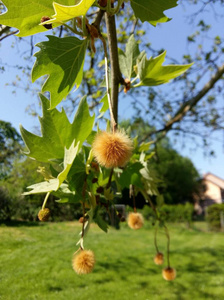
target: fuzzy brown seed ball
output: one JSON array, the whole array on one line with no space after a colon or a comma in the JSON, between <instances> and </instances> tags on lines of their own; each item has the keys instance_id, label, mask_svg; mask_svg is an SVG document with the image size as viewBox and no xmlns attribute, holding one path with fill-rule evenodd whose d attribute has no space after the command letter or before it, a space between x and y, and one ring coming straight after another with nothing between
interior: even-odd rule
<instances>
[{"instance_id":1,"label":"fuzzy brown seed ball","mask_svg":"<svg viewBox=\"0 0 224 300\"><path fill-rule=\"evenodd\" d=\"M120 132L111 133L111 132L102 131L96 136L92 147L93 153L95 157L99 164L107 168L122 167L129 161L132 154L133 146L132 140L124 133Z\"/></svg>"},{"instance_id":2,"label":"fuzzy brown seed ball","mask_svg":"<svg viewBox=\"0 0 224 300\"><path fill-rule=\"evenodd\" d=\"M142 214L138 213L129 213L128 218L128 226L133 229L139 229L143 226L144 222L144 218L143 218Z\"/></svg>"},{"instance_id":3,"label":"fuzzy brown seed ball","mask_svg":"<svg viewBox=\"0 0 224 300\"><path fill-rule=\"evenodd\" d=\"M82 251L75 255L74 256L72 261L72 265L75 272L80 275L81 274L86 274L91 273L94 267L95 261L94 253L90 250L80 250Z\"/></svg>"},{"instance_id":4,"label":"fuzzy brown seed ball","mask_svg":"<svg viewBox=\"0 0 224 300\"><path fill-rule=\"evenodd\" d=\"M158 252L154 258L154 263L157 265L162 265L164 261L164 255L160 252Z\"/></svg>"},{"instance_id":5,"label":"fuzzy brown seed ball","mask_svg":"<svg viewBox=\"0 0 224 300\"><path fill-rule=\"evenodd\" d=\"M163 269L162 274L163 278L168 281L171 281L175 279L176 277L176 271L175 269L170 267L167 267Z\"/></svg>"},{"instance_id":6,"label":"fuzzy brown seed ball","mask_svg":"<svg viewBox=\"0 0 224 300\"><path fill-rule=\"evenodd\" d=\"M44 222L48 220L50 216L50 210L47 208L43 208L45 209L41 209L38 214L38 218L39 220Z\"/></svg>"}]
</instances>

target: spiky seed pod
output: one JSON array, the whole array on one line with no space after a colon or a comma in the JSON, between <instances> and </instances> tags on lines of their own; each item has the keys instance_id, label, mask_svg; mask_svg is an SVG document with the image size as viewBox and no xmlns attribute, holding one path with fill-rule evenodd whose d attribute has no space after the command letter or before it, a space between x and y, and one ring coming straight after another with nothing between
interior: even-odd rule
<instances>
[{"instance_id":1,"label":"spiky seed pod","mask_svg":"<svg viewBox=\"0 0 224 300\"><path fill-rule=\"evenodd\" d=\"M45 209L41 209L38 214L38 218L39 220L44 222L48 220L50 216L50 210L47 208L43 208Z\"/></svg>"},{"instance_id":2,"label":"spiky seed pod","mask_svg":"<svg viewBox=\"0 0 224 300\"><path fill-rule=\"evenodd\" d=\"M87 274L91 272L92 272L95 263L95 259L93 251L89 250L80 250L82 251L75 255L74 256L72 261L72 265L74 270L77 274Z\"/></svg>"},{"instance_id":3,"label":"spiky seed pod","mask_svg":"<svg viewBox=\"0 0 224 300\"><path fill-rule=\"evenodd\" d=\"M118 131L114 133L103 131L96 135L92 148L95 157L99 164L107 168L122 167L128 162L132 154L133 146L132 140L124 133Z\"/></svg>"},{"instance_id":4,"label":"spiky seed pod","mask_svg":"<svg viewBox=\"0 0 224 300\"><path fill-rule=\"evenodd\" d=\"M176 271L175 269L170 267L167 267L163 269L162 274L163 278L168 281L171 281L175 279L176 277Z\"/></svg>"},{"instance_id":5,"label":"spiky seed pod","mask_svg":"<svg viewBox=\"0 0 224 300\"><path fill-rule=\"evenodd\" d=\"M157 265L162 265L164 261L164 255L160 252L158 252L154 258L154 263Z\"/></svg>"},{"instance_id":6,"label":"spiky seed pod","mask_svg":"<svg viewBox=\"0 0 224 300\"><path fill-rule=\"evenodd\" d=\"M128 218L128 226L133 229L139 229L143 226L144 222L144 218L143 218L142 214L133 212L134 213L129 213Z\"/></svg>"}]
</instances>

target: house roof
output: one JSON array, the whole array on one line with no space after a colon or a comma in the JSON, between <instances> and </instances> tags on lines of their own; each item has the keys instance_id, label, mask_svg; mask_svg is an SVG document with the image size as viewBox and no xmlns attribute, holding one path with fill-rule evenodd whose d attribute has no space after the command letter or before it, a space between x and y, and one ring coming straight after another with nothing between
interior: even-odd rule
<instances>
[{"instance_id":1,"label":"house roof","mask_svg":"<svg viewBox=\"0 0 224 300\"><path fill-rule=\"evenodd\" d=\"M208 173L204 175L203 178L205 181L209 181L221 188L224 189L224 179L221 178L211 173Z\"/></svg>"}]
</instances>

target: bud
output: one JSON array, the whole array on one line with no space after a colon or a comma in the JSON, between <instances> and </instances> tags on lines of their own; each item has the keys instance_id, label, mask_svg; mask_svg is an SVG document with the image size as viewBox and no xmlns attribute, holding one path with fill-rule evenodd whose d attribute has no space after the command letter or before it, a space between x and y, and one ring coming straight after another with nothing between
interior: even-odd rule
<instances>
[{"instance_id":1,"label":"bud","mask_svg":"<svg viewBox=\"0 0 224 300\"><path fill-rule=\"evenodd\" d=\"M75 272L80 275L81 274L86 274L91 273L94 267L95 261L94 253L90 250L80 250L82 251L77 254L75 254L72 261L72 265Z\"/></svg>"},{"instance_id":2,"label":"bud","mask_svg":"<svg viewBox=\"0 0 224 300\"><path fill-rule=\"evenodd\" d=\"M43 208L45 209L41 209L38 214L38 218L39 220L44 222L48 220L50 216L50 210L47 208Z\"/></svg>"},{"instance_id":3,"label":"bud","mask_svg":"<svg viewBox=\"0 0 224 300\"><path fill-rule=\"evenodd\" d=\"M87 220L83 217L80 217L79 219L79 223L85 223L86 221Z\"/></svg>"},{"instance_id":4,"label":"bud","mask_svg":"<svg viewBox=\"0 0 224 300\"><path fill-rule=\"evenodd\" d=\"M43 16L41 19L41 23L45 23L43 22L50 20L50 17L46 16ZM52 24L44 24L43 26L47 29L52 29Z\"/></svg>"}]
</instances>

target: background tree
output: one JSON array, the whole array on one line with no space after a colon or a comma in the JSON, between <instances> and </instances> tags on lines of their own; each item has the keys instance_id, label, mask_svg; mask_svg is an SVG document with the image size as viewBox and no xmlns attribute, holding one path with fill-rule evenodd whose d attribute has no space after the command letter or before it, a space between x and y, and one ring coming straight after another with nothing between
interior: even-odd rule
<instances>
[{"instance_id":1,"label":"background tree","mask_svg":"<svg viewBox=\"0 0 224 300\"><path fill-rule=\"evenodd\" d=\"M7 122L0 120L0 180L7 176L7 174L11 171L12 165L13 160L21 154L22 140L20 135L12 125L8 122Z\"/></svg>"}]
</instances>

